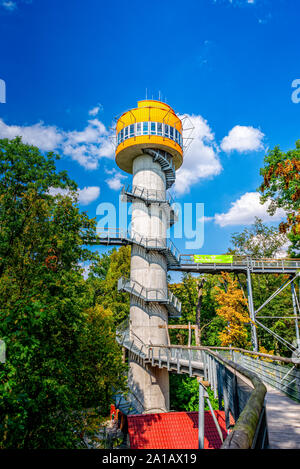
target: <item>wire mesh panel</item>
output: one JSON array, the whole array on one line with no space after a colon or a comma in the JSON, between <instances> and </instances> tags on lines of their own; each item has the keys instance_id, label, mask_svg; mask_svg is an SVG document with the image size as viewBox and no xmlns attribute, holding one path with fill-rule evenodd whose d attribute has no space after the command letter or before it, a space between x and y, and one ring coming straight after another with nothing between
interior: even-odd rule
<instances>
[{"instance_id":1,"label":"wire mesh panel","mask_svg":"<svg viewBox=\"0 0 300 469\"><path fill-rule=\"evenodd\" d=\"M212 386L217 392L219 409L225 411L225 420L227 431L231 428L230 417L234 417L235 425L232 431L228 436L222 446L224 449L235 448L253 448L260 449L268 447L268 436L264 400L266 389L256 376L251 373L247 375L247 371L224 358L225 362L208 352L203 352L202 354L205 365L205 374ZM254 387L241 378L244 374L254 385Z\"/></svg>"},{"instance_id":2,"label":"wire mesh panel","mask_svg":"<svg viewBox=\"0 0 300 469\"><path fill-rule=\"evenodd\" d=\"M283 365L260 359L259 357L255 358L233 351L233 359L235 362L240 364L247 369L255 373L266 383L284 393L296 401L300 402L300 369L295 365Z\"/></svg>"}]
</instances>

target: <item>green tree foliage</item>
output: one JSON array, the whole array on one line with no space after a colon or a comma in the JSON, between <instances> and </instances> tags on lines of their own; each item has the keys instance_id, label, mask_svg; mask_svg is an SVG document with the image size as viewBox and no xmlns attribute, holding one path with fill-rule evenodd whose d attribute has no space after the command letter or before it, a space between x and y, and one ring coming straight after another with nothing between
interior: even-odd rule
<instances>
[{"instance_id":1,"label":"green tree foliage","mask_svg":"<svg viewBox=\"0 0 300 469\"><path fill-rule=\"evenodd\" d=\"M129 315L129 297L128 293L118 291L118 279L123 276L128 278L130 275L130 246L124 246L117 250L113 249L109 253L102 255L99 261L95 261L91 266L88 279L88 283L94 295L94 304L101 304L104 308L108 308L112 312L114 321L116 325L122 322Z\"/></svg>"},{"instance_id":2,"label":"green tree foliage","mask_svg":"<svg viewBox=\"0 0 300 469\"><path fill-rule=\"evenodd\" d=\"M76 392L81 397L81 401L83 408L93 407L97 408L101 404L101 415L108 415L113 393L114 391L125 388L125 368L121 361L120 349L115 339L115 330L113 318L113 313L108 309L104 309L102 305L98 305L88 309L85 316L85 326L80 336L79 347L79 359L77 365L77 373Z\"/></svg>"},{"instance_id":3,"label":"green tree foliage","mask_svg":"<svg viewBox=\"0 0 300 469\"><path fill-rule=\"evenodd\" d=\"M255 258L274 257L281 251L283 245L286 241L286 235L278 233L277 227L267 227L258 217L250 228L246 228L240 233L234 233L231 238L231 246L230 251L236 255L248 255ZM267 318L259 319L262 323L274 332L292 343L295 338L295 324L293 319L275 319L276 316L293 316L293 307L290 287L289 286L262 309L258 316L264 316ZM279 274L251 274L254 305L255 310L267 300L288 278L288 276ZM271 334L262 328L258 326L257 331L258 340L260 348L264 348L269 351L274 351L278 354L289 355L290 352ZM240 284L247 296L247 292L246 275L239 275Z\"/></svg>"},{"instance_id":4,"label":"green tree foliage","mask_svg":"<svg viewBox=\"0 0 300 469\"><path fill-rule=\"evenodd\" d=\"M233 233L231 239L231 243L233 243L233 247L229 249L228 253L240 256L250 256L254 258L273 258L281 252L282 248L287 242L288 240L285 234L278 233L278 228L274 227L269 227L262 223L262 219L255 217L255 222L250 228L246 228L240 233Z\"/></svg>"},{"instance_id":5,"label":"green tree foliage","mask_svg":"<svg viewBox=\"0 0 300 469\"><path fill-rule=\"evenodd\" d=\"M214 289L218 282L217 276L211 275L206 275L199 278L195 277L190 274L183 275L182 283L172 284L169 285L170 290L178 297L182 304L181 318L169 320L171 324L186 324L190 321L193 324L198 324L200 332L200 340L202 345L221 345L218 337L218 333L223 322L216 315L216 305ZM172 343L177 343L187 345L188 337L188 332L184 330L175 330L170 333ZM201 301L200 312L197 319L197 310L199 307L199 292L202 296ZM195 345L194 334L193 335L193 345ZM204 278L205 282L201 283Z\"/></svg>"},{"instance_id":6,"label":"green tree foliage","mask_svg":"<svg viewBox=\"0 0 300 469\"><path fill-rule=\"evenodd\" d=\"M81 418L83 407L97 404L105 414L112 391L111 386L122 387L124 382L120 353L113 345L114 334L111 325L111 314L102 309L90 307L89 289L82 275L81 263L91 261L96 257L82 244L95 236L95 222L79 211L76 202L76 184L70 180L65 172L56 173L54 154L42 155L37 148L23 144L19 137L12 141L0 139L0 338L6 342L7 356L6 362L0 366L0 448L74 448L79 442L85 424ZM67 189L71 195L53 197L48 193L51 187Z\"/></svg>"},{"instance_id":7,"label":"green tree foliage","mask_svg":"<svg viewBox=\"0 0 300 469\"><path fill-rule=\"evenodd\" d=\"M282 233L287 233L292 245L290 249L290 254L295 257L299 256L300 248L300 139L296 143L296 148L283 153L278 146L268 152L264 160L264 167L259 170L264 179L259 189L262 203L272 200L268 210L272 216L278 208L284 209L287 214L287 218L286 222L280 224L279 228Z\"/></svg>"},{"instance_id":8,"label":"green tree foliage","mask_svg":"<svg viewBox=\"0 0 300 469\"><path fill-rule=\"evenodd\" d=\"M248 348L248 331L246 326L249 322L249 315L247 305L247 301L243 294L243 292L238 285L238 283L228 272L222 272L222 288L218 286L215 289L217 293L216 298L218 304L217 313L223 320L225 325L224 329L218 334L221 341L221 345L226 347L231 346L244 348Z\"/></svg>"},{"instance_id":9,"label":"green tree foliage","mask_svg":"<svg viewBox=\"0 0 300 469\"><path fill-rule=\"evenodd\" d=\"M193 324L195 324L196 316L197 292L197 288L195 278L188 274L183 275L181 283L174 284L170 284L169 288L181 302L181 314L180 318L170 318L169 323L172 324L182 324L186 325L189 321ZM188 341L188 332L185 330L175 329L170 331L171 343L183 345L187 345ZM194 337L193 333L193 344L195 344Z\"/></svg>"},{"instance_id":10,"label":"green tree foliage","mask_svg":"<svg viewBox=\"0 0 300 469\"><path fill-rule=\"evenodd\" d=\"M199 384L196 378L192 378L186 375L182 375L171 373L170 376L170 394L171 410L182 411L198 411L199 407ZM218 410L218 399L215 399L213 391L209 388L207 388L208 395L213 408L213 409ZM209 410L206 400L205 401L205 410Z\"/></svg>"}]
</instances>

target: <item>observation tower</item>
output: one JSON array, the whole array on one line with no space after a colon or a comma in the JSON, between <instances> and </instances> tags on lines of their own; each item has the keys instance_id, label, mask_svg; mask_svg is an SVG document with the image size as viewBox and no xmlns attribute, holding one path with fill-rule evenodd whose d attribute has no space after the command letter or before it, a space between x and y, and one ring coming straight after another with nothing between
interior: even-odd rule
<instances>
[{"instance_id":1,"label":"observation tower","mask_svg":"<svg viewBox=\"0 0 300 469\"><path fill-rule=\"evenodd\" d=\"M134 342L148 345L155 344L168 345L168 316L180 317L181 305L177 298L168 290L167 273L169 266L180 265L179 254L171 241L167 237L167 230L177 220L167 190L174 184L176 170L182 165L183 153L182 122L170 106L160 101L152 100L141 100L137 107L126 112L118 119L116 127L116 162L119 168L132 175L132 184L122 190L122 200L132 203L131 229L129 234L131 245L131 271L129 279L123 278L119 279L119 289L130 293L130 322L129 333ZM169 410L169 377L167 369L152 367L150 363L140 363L129 353L129 373L128 380L130 391L130 399L138 411L142 413L164 412Z\"/></svg>"}]
</instances>

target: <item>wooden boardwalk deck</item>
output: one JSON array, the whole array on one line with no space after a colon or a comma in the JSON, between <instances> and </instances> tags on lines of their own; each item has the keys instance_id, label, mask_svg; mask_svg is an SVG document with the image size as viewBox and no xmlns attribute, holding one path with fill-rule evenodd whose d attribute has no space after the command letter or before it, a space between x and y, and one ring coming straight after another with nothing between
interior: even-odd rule
<instances>
[{"instance_id":1,"label":"wooden boardwalk deck","mask_svg":"<svg viewBox=\"0 0 300 469\"><path fill-rule=\"evenodd\" d=\"M299 404L292 400L282 393L267 385L266 384L267 389L266 402L267 420L269 436L269 445L270 449L300 449L300 404Z\"/></svg>"}]
</instances>

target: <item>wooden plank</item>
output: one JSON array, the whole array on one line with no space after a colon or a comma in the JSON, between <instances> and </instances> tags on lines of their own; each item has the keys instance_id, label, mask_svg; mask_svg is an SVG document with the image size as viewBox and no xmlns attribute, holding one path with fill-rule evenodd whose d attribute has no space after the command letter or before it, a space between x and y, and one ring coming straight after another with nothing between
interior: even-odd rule
<instances>
[{"instance_id":1,"label":"wooden plank","mask_svg":"<svg viewBox=\"0 0 300 469\"><path fill-rule=\"evenodd\" d=\"M278 390L276 390L268 385L266 385L267 389L266 400L266 405L267 421L269 437L269 447L272 449L300 449L300 404L292 400Z\"/></svg>"},{"instance_id":2,"label":"wooden plank","mask_svg":"<svg viewBox=\"0 0 300 469\"><path fill-rule=\"evenodd\" d=\"M199 333L199 329L197 324L195 327L194 325L195 329L195 340L196 346L200 346Z\"/></svg>"}]
</instances>

